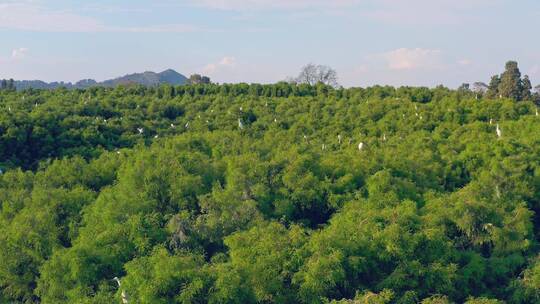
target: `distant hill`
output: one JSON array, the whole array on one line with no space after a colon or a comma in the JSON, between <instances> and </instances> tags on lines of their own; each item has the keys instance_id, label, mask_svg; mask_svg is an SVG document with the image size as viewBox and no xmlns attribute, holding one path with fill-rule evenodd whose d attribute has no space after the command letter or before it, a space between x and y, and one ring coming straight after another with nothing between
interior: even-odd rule
<instances>
[{"instance_id":1,"label":"distant hill","mask_svg":"<svg viewBox=\"0 0 540 304\"><path fill-rule=\"evenodd\" d=\"M15 85L18 90L29 89L27 88L44 89L53 89L61 87L65 87L69 89L79 89L97 86L114 87L118 85L133 84L138 84L148 86L156 86L162 84L181 85L187 83L188 78L172 69L168 69L159 73L148 71L141 73L130 74L120 77L108 80L102 82L98 82L92 79L87 79L81 80L75 83L67 82L53 82L49 83L39 80L23 80L15 81Z\"/></svg>"}]
</instances>

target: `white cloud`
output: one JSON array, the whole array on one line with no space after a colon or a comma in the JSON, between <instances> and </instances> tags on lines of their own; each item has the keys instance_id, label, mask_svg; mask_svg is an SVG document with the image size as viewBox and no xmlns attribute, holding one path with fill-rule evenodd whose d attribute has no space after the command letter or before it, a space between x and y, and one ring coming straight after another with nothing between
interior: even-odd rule
<instances>
[{"instance_id":1,"label":"white cloud","mask_svg":"<svg viewBox=\"0 0 540 304\"><path fill-rule=\"evenodd\" d=\"M28 48L20 47L22 48L13 49L11 55L12 59L20 59L25 58L27 53L29 50Z\"/></svg>"},{"instance_id":2,"label":"white cloud","mask_svg":"<svg viewBox=\"0 0 540 304\"><path fill-rule=\"evenodd\" d=\"M468 66L472 64L472 61L468 59L461 59L457 61L458 65L463 66Z\"/></svg>"},{"instance_id":3,"label":"white cloud","mask_svg":"<svg viewBox=\"0 0 540 304\"><path fill-rule=\"evenodd\" d=\"M395 70L426 69L437 68L442 67L441 58L441 51L434 49L428 49L416 48L412 49L404 48L401 48L378 55L386 61L388 69Z\"/></svg>"},{"instance_id":4,"label":"white cloud","mask_svg":"<svg viewBox=\"0 0 540 304\"><path fill-rule=\"evenodd\" d=\"M140 27L127 27L109 26L97 19L81 15L68 11L64 11L52 10L27 1L20 3L15 3L11 2L5 3L0 3L0 30L13 30L43 32L124 32L147 33L170 32L179 33L201 31L207 31L191 25L178 24L160 25L156 25Z\"/></svg>"},{"instance_id":5,"label":"white cloud","mask_svg":"<svg viewBox=\"0 0 540 304\"><path fill-rule=\"evenodd\" d=\"M234 57L228 56L224 56L219 62L215 63L211 63L207 65L203 68L203 72L209 75L212 75L219 71L223 70L224 69L231 69L235 67L236 65L236 58Z\"/></svg>"}]
</instances>

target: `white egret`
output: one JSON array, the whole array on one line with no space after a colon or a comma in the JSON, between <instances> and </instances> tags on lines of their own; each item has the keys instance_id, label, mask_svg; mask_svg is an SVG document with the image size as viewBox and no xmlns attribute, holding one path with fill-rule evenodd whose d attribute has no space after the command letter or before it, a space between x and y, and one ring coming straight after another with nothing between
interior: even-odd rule
<instances>
[{"instance_id":1,"label":"white egret","mask_svg":"<svg viewBox=\"0 0 540 304\"><path fill-rule=\"evenodd\" d=\"M159 137L157 134L153 137L156 139Z\"/></svg>"},{"instance_id":2,"label":"white egret","mask_svg":"<svg viewBox=\"0 0 540 304\"><path fill-rule=\"evenodd\" d=\"M342 141L342 137L340 133L338 136L338 142L340 145Z\"/></svg>"},{"instance_id":3,"label":"white egret","mask_svg":"<svg viewBox=\"0 0 540 304\"><path fill-rule=\"evenodd\" d=\"M137 128L137 129L140 135L141 134L145 131L144 130L143 128Z\"/></svg>"},{"instance_id":4,"label":"white egret","mask_svg":"<svg viewBox=\"0 0 540 304\"><path fill-rule=\"evenodd\" d=\"M490 125L494 124L493 123L493 119L490 119L489 122Z\"/></svg>"},{"instance_id":5,"label":"white egret","mask_svg":"<svg viewBox=\"0 0 540 304\"><path fill-rule=\"evenodd\" d=\"M244 126L241 119L238 119L238 126L241 130L242 128L243 130Z\"/></svg>"},{"instance_id":6,"label":"white egret","mask_svg":"<svg viewBox=\"0 0 540 304\"><path fill-rule=\"evenodd\" d=\"M537 108L536 107L535 114L537 116L539 116L539 113Z\"/></svg>"},{"instance_id":7,"label":"white egret","mask_svg":"<svg viewBox=\"0 0 540 304\"><path fill-rule=\"evenodd\" d=\"M189 126L189 122L186 122L185 127L187 130Z\"/></svg>"},{"instance_id":8,"label":"white egret","mask_svg":"<svg viewBox=\"0 0 540 304\"><path fill-rule=\"evenodd\" d=\"M276 123L277 122L277 118L274 118L274 122Z\"/></svg>"},{"instance_id":9,"label":"white egret","mask_svg":"<svg viewBox=\"0 0 540 304\"><path fill-rule=\"evenodd\" d=\"M364 147L364 143L362 142L361 141L358 145L358 150L361 151L362 151L363 147Z\"/></svg>"},{"instance_id":10,"label":"white egret","mask_svg":"<svg viewBox=\"0 0 540 304\"><path fill-rule=\"evenodd\" d=\"M123 304L127 304L129 300L128 297L127 293L123 290L121 290L121 294L122 302ZM118 277L114 277L113 280L115 280L117 282L119 290L121 287L121 283Z\"/></svg>"},{"instance_id":11,"label":"white egret","mask_svg":"<svg viewBox=\"0 0 540 304\"><path fill-rule=\"evenodd\" d=\"M175 128L175 126L172 122L170 125L171 128Z\"/></svg>"},{"instance_id":12,"label":"white egret","mask_svg":"<svg viewBox=\"0 0 540 304\"><path fill-rule=\"evenodd\" d=\"M326 145L324 144L322 144L322 150L326 150Z\"/></svg>"},{"instance_id":13,"label":"white egret","mask_svg":"<svg viewBox=\"0 0 540 304\"><path fill-rule=\"evenodd\" d=\"M499 138L503 137L502 136L502 132L500 128L499 129L499 124L497 124L496 129L496 133Z\"/></svg>"},{"instance_id":14,"label":"white egret","mask_svg":"<svg viewBox=\"0 0 540 304\"><path fill-rule=\"evenodd\" d=\"M387 134L383 134L383 141L386 141L387 140L386 135Z\"/></svg>"}]
</instances>

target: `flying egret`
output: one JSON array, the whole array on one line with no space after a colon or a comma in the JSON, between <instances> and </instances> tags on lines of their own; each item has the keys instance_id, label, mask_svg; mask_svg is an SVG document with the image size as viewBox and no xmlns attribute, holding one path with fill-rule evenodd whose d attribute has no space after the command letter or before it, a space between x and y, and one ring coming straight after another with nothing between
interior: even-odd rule
<instances>
[{"instance_id":1,"label":"flying egret","mask_svg":"<svg viewBox=\"0 0 540 304\"><path fill-rule=\"evenodd\" d=\"M141 134L145 131L144 130L143 128L137 128L137 129L140 135Z\"/></svg>"},{"instance_id":2,"label":"flying egret","mask_svg":"<svg viewBox=\"0 0 540 304\"><path fill-rule=\"evenodd\" d=\"M358 145L359 152L360 151L363 149L364 145L363 141L362 143L361 141Z\"/></svg>"},{"instance_id":3,"label":"flying egret","mask_svg":"<svg viewBox=\"0 0 540 304\"><path fill-rule=\"evenodd\" d=\"M500 128L499 129L499 124L497 124L496 129L496 133L499 139L500 138L502 137L502 132Z\"/></svg>"}]
</instances>

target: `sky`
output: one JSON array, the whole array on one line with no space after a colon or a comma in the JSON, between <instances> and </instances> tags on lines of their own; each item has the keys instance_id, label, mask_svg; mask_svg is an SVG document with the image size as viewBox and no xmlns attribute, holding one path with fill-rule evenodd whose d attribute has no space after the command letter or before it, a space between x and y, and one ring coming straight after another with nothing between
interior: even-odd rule
<instances>
[{"instance_id":1,"label":"sky","mask_svg":"<svg viewBox=\"0 0 540 304\"><path fill-rule=\"evenodd\" d=\"M160 71L171 68L187 76L194 73L206 74L218 83L274 83L298 74L303 65L310 63L327 65L335 69L343 86L400 85L457 87L463 82L488 81L492 75L502 72L506 60L518 60L522 74L528 74L534 84L540 83L540 43L536 30L540 25L540 1L536 0L157 0L95 0L91 1L37 0L0 1L0 78L37 79L48 81L74 81L90 78L100 81L135 72Z\"/></svg>"}]
</instances>

